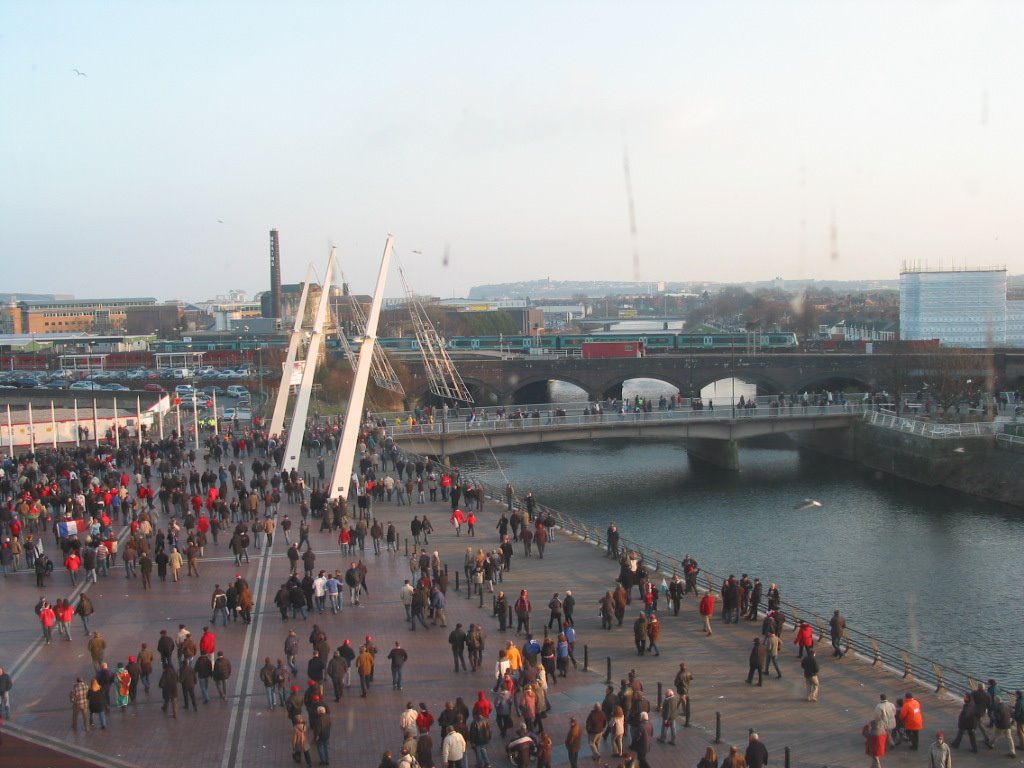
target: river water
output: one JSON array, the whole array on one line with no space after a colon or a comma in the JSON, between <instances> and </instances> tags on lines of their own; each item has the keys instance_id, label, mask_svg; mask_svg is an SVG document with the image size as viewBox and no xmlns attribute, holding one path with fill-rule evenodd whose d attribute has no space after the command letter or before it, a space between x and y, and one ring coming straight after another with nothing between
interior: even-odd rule
<instances>
[{"instance_id":1,"label":"river water","mask_svg":"<svg viewBox=\"0 0 1024 768\"><path fill-rule=\"evenodd\" d=\"M692 554L702 566L717 574L744 573L779 585L784 600L826 616L838 607L849 625L980 678L994 677L1011 686L1024 682L1019 666L1022 611L1020 574L1024 571L1024 511L901 481L807 451L741 446L739 473L716 470L690 461L682 444L611 440L559 444L458 456L458 464L497 490L509 479L521 496L531 489L540 501L602 528L614 519L626 537L667 554ZM822 508L800 511L793 507L806 497L822 501ZM654 395L651 384L638 386L644 396ZM561 390L555 399L563 402L572 394ZM626 397L638 390L631 384Z\"/></svg>"}]
</instances>

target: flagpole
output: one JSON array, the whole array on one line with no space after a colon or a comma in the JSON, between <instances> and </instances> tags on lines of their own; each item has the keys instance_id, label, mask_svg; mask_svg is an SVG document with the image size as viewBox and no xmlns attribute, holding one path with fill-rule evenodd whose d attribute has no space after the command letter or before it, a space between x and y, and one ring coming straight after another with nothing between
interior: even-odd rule
<instances>
[{"instance_id":1,"label":"flagpole","mask_svg":"<svg viewBox=\"0 0 1024 768\"><path fill-rule=\"evenodd\" d=\"M118 411L117 398L116 395L113 399L113 430L115 445L115 449L119 450L120 446L119 435L119 428Z\"/></svg>"},{"instance_id":2,"label":"flagpole","mask_svg":"<svg viewBox=\"0 0 1024 768\"><path fill-rule=\"evenodd\" d=\"M53 438L53 448L56 449L58 445L57 432L57 426L55 416L55 409L54 402L52 399L50 404L51 416L51 422Z\"/></svg>"},{"instance_id":3,"label":"flagpole","mask_svg":"<svg viewBox=\"0 0 1024 768\"><path fill-rule=\"evenodd\" d=\"M9 436L10 456L13 462L15 454L15 442L11 408L10 404L7 404L7 416Z\"/></svg>"},{"instance_id":4,"label":"flagpole","mask_svg":"<svg viewBox=\"0 0 1024 768\"><path fill-rule=\"evenodd\" d=\"M141 446L142 438L142 421L141 400L140 396L137 396L137 416L136 435L137 441Z\"/></svg>"},{"instance_id":5,"label":"flagpole","mask_svg":"<svg viewBox=\"0 0 1024 768\"><path fill-rule=\"evenodd\" d=\"M94 442L96 447L98 447L100 442L99 437L97 403L95 398L93 398L93 416L94 438Z\"/></svg>"},{"instance_id":6,"label":"flagpole","mask_svg":"<svg viewBox=\"0 0 1024 768\"><path fill-rule=\"evenodd\" d=\"M30 452L34 454L35 450L34 433L34 427L32 403L30 401L28 405L29 439Z\"/></svg>"},{"instance_id":7,"label":"flagpole","mask_svg":"<svg viewBox=\"0 0 1024 768\"><path fill-rule=\"evenodd\" d=\"M76 448L80 446L80 428L78 404L77 398L75 398L73 402L74 407L75 435L74 437Z\"/></svg>"}]
</instances>

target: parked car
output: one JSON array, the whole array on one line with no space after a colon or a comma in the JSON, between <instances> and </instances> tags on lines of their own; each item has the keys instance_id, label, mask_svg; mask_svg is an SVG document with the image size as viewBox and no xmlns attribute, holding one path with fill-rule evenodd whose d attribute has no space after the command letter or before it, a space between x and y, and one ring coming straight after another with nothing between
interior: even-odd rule
<instances>
[{"instance_id":1,"label":"parked car","mask_svg":"<svg viewBox=\"0 0 1024 768\"><path fill-rule=\"evenodd\" d=\"M161 385L157 383L153 382L148 382L144 385L143 390L147 392L166 393L167 390Z\"/></svg>"},{"instance_id":2,"label":"parked car","mask_svg":"<svg viewBox=\"0 0 1024 768\"><path fill-rule=\"evenodd\" d=\"M71 390L102 390L103 386L95 381L87 380L83 380L72 383L69 388Z\"/></svg>"},{"instance_id":3,"label":"parked car","mask_svg":"<svg viewBox=\"0 0 1024 768\"><path fill-rule=\"evenodd\" d=\"M249 392L245 386L237 385L232 385L227 387L226 391L227 395L235 397L239 397L243 395L248 396Z\"/></svg>"},{"instance_id":4,"label":"parked car","mask_svg":"<svg viewBox=\"0 0 1024 768\"><path fill-rule=\"evenodd\" d=\"M236 419L241 420L252 420L252 413L250 409L232 408L228 408L223 411L221 418L225 420L232 420Z\"/></svg>"},{"instance_id":5,"label":"parked car","mask_svg":"<svg viewBox=\"0 0 1024 768\"><path fill-rule=\"evenodd\" d=\"M126 392L131 390L126 386L119 383L109 383L102 386L102 390L107 391L113 391Z\"/></svg>"}]
</instances>

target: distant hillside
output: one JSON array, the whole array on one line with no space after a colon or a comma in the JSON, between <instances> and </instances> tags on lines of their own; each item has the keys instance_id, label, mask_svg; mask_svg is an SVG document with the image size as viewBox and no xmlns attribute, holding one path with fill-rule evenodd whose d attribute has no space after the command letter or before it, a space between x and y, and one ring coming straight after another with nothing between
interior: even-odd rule
<instances>
[{"instance_id":1,"label":"distant hillside","mask_svg":"<svg viewBox=\"0 0 1024 768\"><path fill-rule=\"evenodd\" d=\"M658 283L643 282L533 280L516 282L475 286L470 289L468 298L474 300L563 298L577 296L589 298L629 295L654 295L661 292ZM763 288L780 288L785 291L796 292L808 287L818 289L829 288L838 293L849 293L871 290L899 290L899 280L818 281L814 280L777 280L742 283L687 282L664 282L663 291L670 294L685 293L699 293L705 290L714 291L728 285L737 285L752 291Z\"/></svg>"}]
</instances>

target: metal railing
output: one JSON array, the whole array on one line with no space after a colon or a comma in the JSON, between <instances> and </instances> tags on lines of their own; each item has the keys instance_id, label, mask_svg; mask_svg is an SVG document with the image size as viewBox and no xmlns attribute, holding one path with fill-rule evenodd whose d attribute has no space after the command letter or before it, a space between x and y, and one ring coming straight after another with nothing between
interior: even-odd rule
<instances>
[{"instance_id":1,"label":"metal railing","mask_svg":"<svg viewBox=\"0 0 1024 768\"><path fill-rule=\"evenodd\" d=\"M648 412L609 413L580 415L527 414L526 418L474 418L470 420L447 420L430 423L397 423L388 425L389 434L396 438L404 435L443 434L465 434L485 432L508 432L527 429L560 429L566 427L588 427L605 424L652 424L737 421L745 419L762 419L795 420L844 415L856 416L867 412L870 406L860 403L848 403L844 405L808 406L803 405L747 408L716 408L712 410L659 410Z\"/></svg>"},{"instance_id":2,"label":"metal railing","mask_svg":"<svg viewBox=\"0 0 1024 768\"><path fill-rule=\"evenodd\" d=\"M411 419L418 421L422 424L447 422L456 423L475 413L478 420L508 419L517 412L531 416L536 411L543 419L560 410L565 412L566 416L581 415L599 405L605 416L618 415L619 411L612 408L609 400L593 401L575 401L570 401L498 406L462 406L457 409L451 408L445 416L442 408L433 408L431 418L425 419L423 410L415 411L386 411L374 412L373 417L383 419L390 428L400 422L405 424ZM752 400L757 404L756 412L782 400L782 409L795 411L804 407L819 407L814 402L819 396L814 394L805 405L801 396L759 395L744 402ZM682 403L672 408L657 407L650 413L703 413L716 412L731 413L732 407L727 398L720 401L717 407L709 409L706 401L700 409L693 409L693 403L701 398L683 398ZM868 395L864 393L842 393L842 400L825 404L834 407L849 405L866 408ZM620 406L624 403L632 410L631 399L610 401ZM647 397L644 401L658 403L656 399ZM498 411L504 411L504 417L498 417Z\"/></svg>"},{"instance_id":3,"label":"metal railing","mask_svg":"<svg viewBox=\"0 0 1024 768\"><path fill-rule=\"evenodd\" d=\"M995 422L941 423L902 416L898 416L891 412L873 410L865 413L865 420L872 425L934 439L943 439L973 437L990 437L998 430L999 424Z\"/></svg>"},{"instance_id":4,"label":"metal railing","mask_svg":"<svg viewBox=\"0 0 1024 768\"><path fill-rule=\"evenodd\" d=\"M1024 448L1024 436L1015 435L1006 432L1002 432L996 435L996 439L997 443L1001 443L1016 448Z\"/></svg>"}]
</instances>

